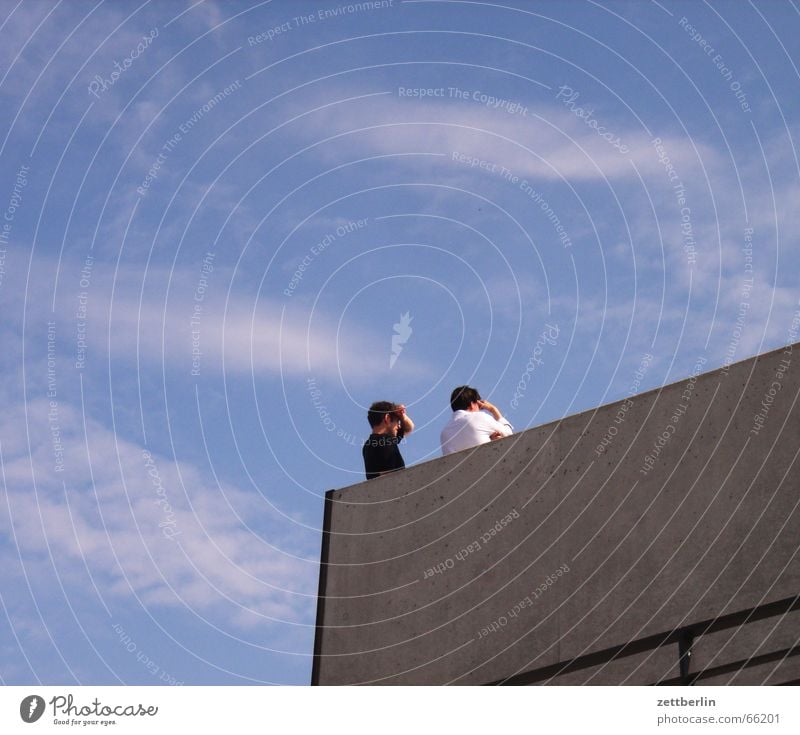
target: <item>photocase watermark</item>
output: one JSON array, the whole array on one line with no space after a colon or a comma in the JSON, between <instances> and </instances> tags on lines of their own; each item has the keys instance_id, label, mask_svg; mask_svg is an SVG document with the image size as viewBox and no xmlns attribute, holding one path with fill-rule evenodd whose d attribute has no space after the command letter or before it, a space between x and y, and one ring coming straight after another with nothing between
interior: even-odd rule
<instances>
[{"instance_id":1,"label":"photocase watermark","mask_svg":"<svg viewBox=\"0 0 800 735\"><path fill-rule=\"evenodd\" d=\"M312 25L339 17L357 13L374 11L393 7L394 0L368 0L368 1L335 6L331 8L321 8L314 12L296 16L286 22L269 28L262 32L252 36L248 36L248 43L250 47L266 42L271 42L277 37L294 29Z\"/></svg>"},{"instance_id":2,"label":"photocase watermark","mask_svg":"<svg viewBox=\"0 0 800 735\"><path fill-rule=\"evenodd\" d=\"M790 368L793 351L793 345L797 340L800 329L800 300L788 328L786 345L783 351L783 357L773 375L773 379L764 394L759 410L754 416L750 434L757 436L763 427L778 393L782 390L784 377Z\"/></svg>"},{"instance_id":3,"label":"photocase watermark","mask_svg":"<svg viewBox=\"0 0 800 735\"><path fill-rule=\"evenodd\" d=\"M466 90L456 87L437 87L433 88L421 87L406 87L398 86L396 95L401 98L423 99L429 97L473 101L493 110L502 110L511 115L527 116L529 108L517 102L487 94L480 90Z\"/></svg>"},{"instance_id":4,"label":"photocase watermark","mask_svg":"<svg viewBox=\"0 0 800 735\"><path fill-rule=\"evenodd\" d=\"M691 208L688 206L685 187L668 155L660 137L656 137L651 142L655 148L660 162L664 167L670 182L673 186L673 190L680 212L681 222L680 226L683 249L687 257L688 264L693 265L696 261L696 242L694 236L691 215Z\"/></svg>"},{"instance_id":5,"label":"photocase watermark","mask_svg":"<svg viewBox=\"0 0 800 735\"><path fill-rule=\"evenodd\" d=\"M731 339L726 350L721 371L724 375L728 374L732 363L734 362L736 352L738 348L746 320L747 313L749 312L750 306L749 300L742 300L739 304L736 320L732 329Z\"/></svg>"},{"instance_id":6,"label":"photocase watermark","mask_svg":"<svg viewBox=\"0 0 800 735\"><path fill-rule=\"evenodd\" d=\"M464 90L457 87L447 87L448 98L467 100L471 100L493 110L502 110L511 115L519 115L525 117L528 115L528 108L520 103L503 98L499 98L485 93L481 90Z\"/></svg>"},{"instance_id":7,"label":"photocase watermark","mask_svg":"<svg viewBox=\"0 0 800 735\"><path fill-rule=\"evenodd\" d=\"M142 456L145 462L145 466L158 495L158 499L155 501L156 505L160 506L164 515L165 519L157 524L161 529L164 536L171 540L182 533L177 528L173 510L167 498L167 494L154 459L151 453L143 449Z\"/></svg>"},{"instance_id":8,"label":"photocase watermark","mask_svg":"<svg viewBox=\"0 0 800 735\"><path fill-rule=\"evenodd\" d=\"M158 680L166 683L170 686L182 686L185 682L176 680L174 677L164 670L154 661L142 651L126 632L122 625L115 623L112 627L117 634L120 642L130 654L135 654L136 658L148 671L153 676L158 678Z\"/></svg>"},{"instance_id":9,"label":"photocase watermark","mask_svg":"<svg viewBox=\"0 0 800 735\"><path fill-rule=\"evenodd\" d=\"M21 206L23 198L22 195L24 189L28 184L28 174L31 168L26 165L22 165L17 171L14 184L10 198L3 215L2 226L0 226L0 287L6 274L5 264L7 255L7 249L10 245L10 237L13 226L13 222L18 208Z\"/></svg>"},{"instance_id":10,"label":"photocase watermark","mask_svg":"<svg viewBox=\"0 0 800 735\"><path fill-rule=\"evenodd\" d=\"M722 371L725 376L729 373L730 366L733 362L737 351L750 307L750 296L754 284L753 267L753 237L754 229L749 227L744 229L744 246L741 250L744 254L744 273L737 318L732 329L731 339L728 345L723 362Z\"/></svg>"},{"instance_id":11,"label":"photocase watermark","mask_svg":"<svg viewBox=\"0 0 800 735\"><path fill-rule=\"evenodd\" d=\"M536 190L527 180L516 175L506 167L497 163L459 152L453 150L452 160L493 174L497 173L506 181L516 186L537 204L553 227L564 249L572 247L571 239L562 224L560 219L541 193Z\"/></svg>"},{"instance_id":12,"label":"photocase watermark","mask_svg":"<svg viewBox=\"0 0 800 735\"><path fill-rule=\"evenodd\" d=\"M710 59L724 79L729 82L729 88L733 93L742 111L750 113L752 111L744 91L740 82L736 79L734 79L733 72L726 64L721 54L717 53L715 49L693 26L688 23L688 19L684 16L678 21L679 25L685 30L693 41L698 44Z\"/></svg>"},{"instance_id":13,"label":"photocase watermark","mask_svg":"<svg viewBox=\"0 0 800 735\"><path fill-rule=\"evenodd\" d=\"M312 22L328 20L343 16L361 12L365 12L389 8L393 7L394 0L368 0L368 1L335 6L331 8L321 8L317 10L316 14L308 14L305 18L306 22ZM315 15L314 21L308 20ZM301 20L304 16L300 16Z\"/></svg>"},{"instance_id":14,"label":"photocase watermark","mask_svg":"<svg viewBox=\"0 0 800 735\"><path fill-rule=\"evenodd\" d=\"M773 379L763 396L760 409L754 416L752 428L750 430L750 434L757 436L764 425L771 407L782 388L785 375L791 366L791 359L792 349L790 345L783 352L790 356L782 358L773 376Z\"/></svg>"},{"instance_id":15,"label":"photocase watermark","mask_svg":"<svg viewBox=\"0 0 800 735\"><path fill-rule=\"evenodd\" d=\"M521 611L534 605L535 601L551 587L562 577L570 571L568 564L564 563L552 574L547 576L545 580L527 595L518 602L503 615L502 615L480 630L477 637L479 640L503 629L512 621L517 618Z\"/></svg>"},{"instance_id":16,"label":"photocase watermark","mask_svg":"<svg viewBox=\"0 0 800 735\"><path fill-rule=\"evenodd\" d=\"M20 705L20 715L23 721L27 723L32 723L37 721L44 713L46 707L46 703L44 699L38 695L29 695L23 699Z\"/></svg>"},{"instance_id":17,"label":"photocase watermark","mask_svg":"<svg viewBox=\"0 0 800 735\"><path fill-rule=\"evenodd\" d=\"M466 154L461 153L457 151L453 151L452 156L452 160L467 165L471 168L476 168L492 173L497 172L498 168L502 168L498 164Z\"/></svg>"},{"instance_id":18,"label":"photocase watermark","mask_svg":"<svg viewBox=\"0 0 800 735\"><path fill-rule=\"evenodd\" d=\"M47 384L48 412L47 412L48 424L54 458L54 471L59 473L64 471L64 447L62 440L59 416L59 406L57 398L56 363L56 321L47 321L47 374L46 378Z\"/></svg>"},{"instance_id":19,"label":"photocase watermark","mask_svg":"<svg viewBox=\"0 0 800 735\"><path fill-rule=\"evenodd\" d=\"M413 331L410 324L413 319L408 311L400 316L400 321L393 325L394 334L392 335L391 346L391 351L389 363L390 370L393 368L404 346L410 337Z\"/></svg>"},{"instance_id":20,"label":"photocase watermark","mask_svg":"<svg viewBox=\"0 0 800 735\"><path fill-rule=\"evenodd\" d=\"M242 87L242 82L237 79L201 106L194 111L192 115L179 125L178 130L185 135L207 114L215 107L226 98Z\"/></svg>"},{"instance_id":21,"label":"photocase watermark","mask_svg":"<svg viewBox=\"0 0 800 735\"><path fill-rule=\"evenodd\" d=\"M521 516L515 507L510 513L495 522L491 528L458 551L454 556L446 559L427 569L423 573L423 579L427 579L440 574L444 574L447 571L454 568L457 562L465 560L466 558L480 550L514 521Z\"/></svg>"},{"instance_id":22,"label":"photocase watermark","mask_svg":"<svg viewBox=\"0 0 800 735\"><path fill-rule=\"evenodd\" d=\"M748 227L744 231L744 244L742 250L744 257L744 267L745 279L749 276L751 285L754 271L753 266L753 240L754 228Z\"/></svg>"},{"instance_id":23,"label":"photocase watermark","mask_svg":"<svg viewBox=\"0 0 800 735\"><path fill-rule=\"evenodd\" d=\"M202 355L201 346L201 324L203 309L203 303L209 283L209 275L214 271L213 262L216 254L212 252L206 252L201 264L200 274L195 288L192 307L192 312L189 323L191 338L191 365L190 376L200 376L200 359Z\"/></svg>"},{"instance_id":24,"label":"photocase watermark","mask_svg":"<svg viewBox=\"0 0 800 735\"><path fill-rule=\"evenodd\" d=\"M638 368L634 373L634 379L628 392L628 396L617 411L614 418L614 423L607 428L606 432L594 451L598 457L607 450L608 446L612 443L614 437L618 434L618 430L617 426L621 425L625 420L627 413L633 405L631 398L637 394L647 370L652 362L653 356L646 352L641 361Z\"/></svg>"},{"instance_id":25,"label":"photocase watermark","mask_svg":"<svg viewBox=\"0 0 800 735\"><path fill-rule=\"evenodd\" d=\"M17 211L21 205L23 200L23 190L28 184L28 174L30 171L30 167L26 165L21 165L16 174L14 184L10 198L3 217L3 225L2 232L6 234L0 235L0 241L5 247L8 243L8 236Z\"/></svg>"},{"instance_id":26,"label":"photocase watermark","mask_svg":"<svg viewBox=\"0 0 800 735\"><path fill-rule=\"evenodd\" d=\"M103 725L116 724L114 720L108 720L96 719L90 720L78 718L95 717L105 718L112 717L130 717L155 716L158 712L158 706L146 706L140 703L133 705L106 705L101 703L99 699L95 698L90 705L76 705L72 694L55 696L47 703L52 706L53 724L58 725ZM56 718L65 716L73 718L60 720Z\"/></svg>"},{"instance_id":27,"label":"photocase watermark","mask_svg":"<svg viewBox=\"0 0 800 735\"><path fill-rule=\"evenodd\" d=\"M136 190L140 197L145 195L154 181L158 178L158 174L170 153L177 147L183 137L180 132L175 132L162 146L156 159L151 165L145 177Z\"/></svg>"},{"instance_id":28,"label":"photocase watermark","mask_svg":"<svg viewBox=\"0 0 800 735\"><path fill-rule=\"evenodd\" d=\"M397 93L398 97L405 98L412 98L421 99L427 97L445 97L445 88L443 87L432 88L418 87L405 87L399 86Z\"/></svg>"},{"instance_id":29,"label":"photocase watermark","mask_svg":"<svg viewBox=\"0 0 800 735\"><path fill-rule=\"evenodd\" d=\"M534 202L538 204L558 235L564 249L572 247L571 240L563 226L560 219L542 195L529 184L527 180L522 179L519 184L519 188L531 198ZM509 172L504 167L500 174L512 183L516 183L517 177Z\"/></svg>"},{"instance_id":30,"label":"photocase watermark","mask_svg":"<svg viewBox=\"0 0 800 735\"><path fill-rule=\"evenodd\" d=\"M647 475L653 468L657 459L674 434L681 419L687 412L696 384L698 376L707 361L705 357L699 356L696 361L691 374L680 396L680 401L673 411L669 421L662 432L658 435L649 453L644 457L642 466L639 471L643 475Z\"/></svg>"},{"instance_id":31,"label":"photocase watermark","mask_svg":"<svg viewBox=\"0 0 800 735\"><path fill-rule=\"evenodd\" d=\"M252 36L248 36L248 43L250 47L257 45L266 41L270 42L276 37L291 30L295 27L298 27L291 21L286 21L286 22L272 27L262 32Z\"/></svg>"},{"instance_id":32,"label":"photocase watermark","mask_svg":"<svg viewBox=\"0 0 800 735\"><path fill-rule=\"evenodd\" d=\"M579 107L575 104L581 94L566 85L562 85L559 90L556 96L556 100L560 100L576 117L583 120L587 126L595 131L598 136L604 139L613 147L623 154L627 154L630 150L628 146L622 143L620 137L607 130L605 126L601 126L593 116L594 112L593 108L586 109Z\"/></svg>"},{"instance_id":33,"label":"photocase watermark","mask_svg":"<svg viewBox=\"0 0 800 735\"><path fill-rule=\"evenodd\" d=\"M97 99L117 82L123 73L129 69L136 59L141 56L159 35L159 31L157 27L146 34L133 50L123 60L122 64L115 60L114 63L115 70L111 72L109 76L104 78L99 75L95 76L88 86L88 93L94 95Z\"/></svg>"},{"instance_id":34,"label":"photocase watermark","mask_svg":"<svg viewBox=\"0 0 800 735\"><path fill-rule=\"evenodd\" d=\"M354 435L337 426L326 406L322 401L323 395L321 389L317 386L316 379L312 377L307 379L307 388L313 406L317 412L320 419L327 431L335 434L351 446L359 446L359 439Z\"/></svg>"},{"instance_id":35,"label":"photocase watermark","mask_svg":"<svg viewBox=\"0 0 800 735\"><path fill-rule=\"evenodd\" d=\"M354 221L350 221L337 227L334 232L326 234L316 245L312 246L308 252L298 264L287 287L283 292L285 296L291 297L302 281L306 272L316 258L320 255L338 239L340 239L352 232L363 228L369 223L367 218Z\"/></svg>"},{"instance_id":36,"label":"photocase watermark","mask_svg":"<svg viewBox=\"0 0 800 735\"><path fill-rule=\"evenodd\" d=\"M4 245L0 247L0 288L2 287L3 281L7 272L6 269L6 264L7 250L5 246L7 240L3 241ZM2 234L5 230L5 228L0 228L0 237L2 237Z\"/></svg>"},{"instance_id":37,"label":"photocase watermark","mask_svg":"<svg viewBox=\"0 0 800 735\"><path fill-rule=\"evenodd\" d=\"M242 82L237 79L198 108L185 120L178 126L178 130L163 144L156 158L151 165L145 177L136 190L140 197L145 196L150 188L157 179L160 171L166 162L168 157L183 139L200 120L225 99L235 92L242 88Z\"/></svg>"},{"instance_id":38,"label":"photocase watermark","mask_svg":"<svg viewBox=\"0 0 800 735\"><path fill-rule=\"evenodd\" d=\"M145 177L135 191L141 196L145 195L154 181L158 178L158 173L165 162L166 162L169 149L165 149L162 145L162 149L159 153L156 159L151 165ZM177 140L181 140L179 136Z\"/></svg>"},{"instance_id":39,"label":"photocase watermark","mask_svg":"<svg viewBox=\"0 0 800 735\"><path fill-rule=\"evenodd\" d=\"M786 344L789 349L792 345L797 342L798 335L800 332L800 308L796 308L787 334L787 340ZM800 307L800 301L798 301L798 306Z\"/></svg>"},{"instance_id":40,"label":"photocase watermark","mask_svg":"<svg viewBox=\"0 0 800 735\"><path fill-rule=\"evenodd\" d=\"M558 325L551 325L546 323L545 328L540 335L534 345L533 350L510 403L513 409L518 408L518 402L524 395L527 390L529 380L534 373L537 367L545 364L541 357L546 345L555 346L559 335L559 329Z\"/></svg>"},{"instance_id":41,"label":"photocase watermark","mask_svg":"<svg viewBox=\"0 0 800 735\"><path fill-rule=\"evenodd\" d=\"M77 306L75 314L76 344L76 352L74 364L76 369L81 370L86 367L87 341L87 323L89 294L94 264L94 257L89 253L85 259L79 277L79 290L77 298Z\"/></svg>"}]
</instances>

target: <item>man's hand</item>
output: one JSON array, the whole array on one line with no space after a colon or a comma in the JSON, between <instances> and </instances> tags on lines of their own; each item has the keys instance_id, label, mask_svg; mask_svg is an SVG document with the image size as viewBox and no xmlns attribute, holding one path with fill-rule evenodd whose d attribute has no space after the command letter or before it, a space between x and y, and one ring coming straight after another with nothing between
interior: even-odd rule
<instances>
[{"instance_id":1,"label":"man's hand","mask_svg":"<svg viewBox=\"0 0 800 735\"><path fill-rule=\"evenodd\" d=\"M408 434L412 432L414 428L414 423L406 413L405 406L401 403L394 412L400 421L403 428L403 433Z\"/></svg>"},{"instance_id":2,"label":"man's hand","mask_svg":"<svg viewBox=\"0 0 800 735\"><path fill-rule=\"evenodd\" d=\"M496 420L499 420L502 416L501 412L492 404L485 400L479 400L478 403L479 407L491 413Z\"/></svg>"},{"instance_id":3,"label":"man's hand","mask_svg":"<svg viewBox=\"0 0 800 735\"><path fill-rule=\"evenodd\" d=\"M504 436L501 432L497 431L496 431L491 434L490 435L490 440L493 441L498 440L504 438Z\"/></svg>"}]
</instances>

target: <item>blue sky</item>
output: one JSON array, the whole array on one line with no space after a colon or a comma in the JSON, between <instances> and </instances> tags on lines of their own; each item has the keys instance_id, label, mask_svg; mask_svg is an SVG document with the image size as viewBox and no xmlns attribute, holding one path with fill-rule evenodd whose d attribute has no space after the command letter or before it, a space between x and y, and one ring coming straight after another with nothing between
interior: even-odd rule
<instances>
[{"instance_id":1,"label":"blue sky","mask_svg":"<svg viewBox=\"0 0 800 735\"><path fill-rule=\"evenodd\" d=\"M407 465L435 459L452 387L474 384L521 430L687 377L700 357L712 369L785 344L799 303L798 14L792 2L373 2L275 2L4 2L0 11L0 93L5 112L0 130L0 304L2 310L0 563L0 676L5 684L196 684L307 683L310 675L323 492L361 481L367 406L376 399L405 403L418 428L402 448Z\"/></svg>"}]
</instances>

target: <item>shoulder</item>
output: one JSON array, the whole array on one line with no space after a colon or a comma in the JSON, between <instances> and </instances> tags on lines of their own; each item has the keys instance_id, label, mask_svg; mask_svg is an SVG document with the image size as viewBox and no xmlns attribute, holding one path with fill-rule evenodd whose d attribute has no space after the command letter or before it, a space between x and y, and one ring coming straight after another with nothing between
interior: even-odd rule
<instances>
[{"instance_id":1,"label":"shoulder","mask_svg":"<svg viewBox=\"0 0 800 735\"><path fill-rule=\"evenodd\" d=\"M463 422L468 420L470 414L467 412L459 410L460 411L453 412L447 422L442 429L442 434L454 431L463 428Z\"/></svg>"},{"instance_id":2,"label":"shoulder","mask_svg":"<svg viewBox=\"0 0 800 735\"><path fill-rule=\"evenodd\" d=\"M484 411L473 413L476 417L474 425L494 431L500 431L506 435L509 431L510 425L504 417L498 420L488 413Z\"/></svg>"},{"instance_id":3,"label":"shoulder","mask_svg":"<svg viewBox=\"0 0 800 735\"><path fill-rule=\"evenodd\" d=\"M472 412L468 414L470 421L477 425L492 425L497 422L488 412L481 410L480 411Z\"/></svg>"}]
</instances>

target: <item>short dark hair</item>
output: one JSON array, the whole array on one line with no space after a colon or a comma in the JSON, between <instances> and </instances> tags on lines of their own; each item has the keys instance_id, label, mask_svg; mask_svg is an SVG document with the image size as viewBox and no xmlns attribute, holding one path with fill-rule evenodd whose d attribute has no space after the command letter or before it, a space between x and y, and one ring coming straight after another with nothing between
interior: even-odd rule
<instances>
[{"instance_id":1,"label":"short dark hair","mask_svg":"<svg viewBox=\"0 0 800 735\"><path fill-rule=\"evenodd\" d=\"M472 403L481 400L479 392L474 388L467 386L459 386L451 392L450 404L453 411L469 409Z\"/></svg>"},{"instance_id":2,"label":"short dark hair","mask_svg":"<svg viewBox=\"0 0 800 735\"><path fill-rule=\"evenodd\" d=\"M390 414L397 410L399 406L397 404L387 401L379 401L373 403L370 407L367 415L368 421L371 427L376 427L381 424L385 415Z\"/></svg>"}]
</instances>

